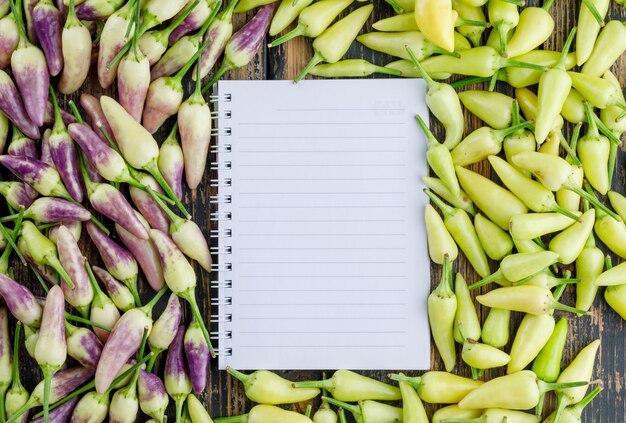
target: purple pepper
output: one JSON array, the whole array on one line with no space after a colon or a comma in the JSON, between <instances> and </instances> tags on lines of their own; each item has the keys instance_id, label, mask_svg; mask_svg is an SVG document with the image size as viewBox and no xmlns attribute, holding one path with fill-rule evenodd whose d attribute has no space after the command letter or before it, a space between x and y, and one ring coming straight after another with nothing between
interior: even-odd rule
<instances>
[{"instance_id":1,"label":"purple pepper","mask_svg":"<svg viewBox=\"0 0 626 423\"><path fill-rule=\"evenodd\" d=\"M16 87L7 73L0 69L0 111L6 115L27 137L34 139L39 139L40 135L38 126L31 120L25 109Z\"/></svg>"},{"instance_id":2,"label":"purple pepper","mask_svg":"<svg viewBox=\"0 0 626 423\"><path fill-rule=\"evenodd\" d=\"M51 155L49 141L49 137L51 133L51 129L46 129L42 137L41 142L41 154L39 160L49 165L50 166L54 167L54 163Z\"/></svg>"},{"instance_id":3,"label":"purple pepper","mask_svg":"<svg viewBox=\"0 0 626 423\"><path fill-rule=\"evenodd\" d=\"M88 93L83 93L80 97L80 104L90 118L93 131L105 142L108 142L99 128L103 127L115 143L114 135L101 107L99 99Z\"/></svg>"},{"instance_id":4,"label":"purple pepper","mask_svg":"<svg viewBox=\"0 0 626 423\"><path fill-rule=\"evenodd\" d=\"M19 2L15 2L21 6L23 2L23 13L26 20L26 30L28 38L32 43L36 43L37 41L36 35L34 30L32 18L32 13L34 8L39 0L20 0Z\"/></svg>"},{"instance_id":5,"label":"purple pepper","mask_svg":"<svg viewBox=\"0 0 626 423\"><path fill-rule=\"evenodd\" d=\"M38 194L35 190L25 183L22 182L6 181L4 182L0 182L0 192L5 198L8 204L15 210L23 210L29 207L38 196Z\"/></svg>"},{"instance_id":6,"label":"purple pepper","mask_svg":"<svg viewBox=\"0 0 626 423\"><path fill-rule=\"evenodd\" d=\"M59 197L67 199L72 199L63 184L59 174L56 169L38 160L31 158L6 155L0 155L0 163L12 172L16 176L29 185L42 195Z\"/></svg>"},{"instance_id":7,"label":"purple pepper","mask_svg":"<svg viewBox=\"0 0 626 423\"><path fill-rule=\"evenodd\" d=\"M169 347L173 341L181 322L182 312L180 301L176 295L172 293L169 298L166 307L161 315L154 323L148 339L148 343L152 352L154 353L147 367L148 371L150 371L158 355Z\"/></svg>"},{"instance_id":8,"label":"purple pepper","mask_svg":"<svg viewBox=\"0 0 626 423\"><path fill-rule=\"evenodd\" d=\"M11 56L18 44L19 36L17 25L12 15L8 15L0 19L0 69L4 69L10 65Z\"/></svg>"},{"instance_id":9,"label":"purple pepper","mask_svg":"<svg viewBox=\"0 0 626 423\"><path fill-rule=\"evenodd\" d=\"M0 304L0 395L3 399L6 392L11 384L12 378L12 351L9 330L9 321L7 309L4 305Z\"/></svg>"},{"instance_id":10,"label":"purple pepper","mask_svg":"<svg viewBox=\"0 0 626 423\"><path fill-rule=\"evenodd\" d=\"M173 30L169 37L169 43L173 44L183 36L201 27L207 20L218 3L213 0L201 0L191 13ZM195 0L190 0L186 6L192 4Z\"/></svg>"},{"instance_id":11,"label":"purple pepper","mask_svg":"<svg viewBox=\"0 0 626 423\"><path fill-rule=\"evenodd\" d=\"M100 183L96 183L85 180L90 203L94 209L120 225L136 236L142 239L148 239L148 235L146 229L137 218L133 209L120 191L111 185Z\"/></svg>"},{"instance_id":12,"label":"purple pepper","mask_svg":"<svg viewBox=\"0 0 626 423\"><path fill-rule=\"evenodd\" d=\"M182 180L184 169L184 158L183 151L180 144L175 137L178 132L178 122L176 122L166 140L161 144L159 153L158 166L164 178L172 189L179 200L182 198ZM167 232L167 229L157 228Z\"/></svg>"},{"instance_id":13,"label":"purple pepper","mask_svg":"<svg viewBox=\"0 0 626 423\"><path fill-rule=\"evenodd\" d=\"M70 136L62 119L54 91L51 89L50 91L55 112L55 123L49 138L50 149L53 161L58 172L65 186L72 197L76 202L82 202L84 195L83 188L79 177L78 158L75 146Z\"/></svg>"},{"instance_id":14,"label":"purple pepper","mask_svg":"<svg viewBox=\"0 0 626 423\"><path fill-rule=\"evenodd\" d=\"M176 406L176 421L180 421L180 417L182 413L182 408L185 400L192 390L188 367L185 359L183 347L183 342L185 327L180 325L174 339L169 348L165 365L165 369L164 382L167 393L174 399Z\"/></svg>"},{"instance_id":15,"label":"purple pepper","mask_svg":"<svg viewBox=\"0 0 626 423\"><path fill-rule=\"evenodd\" d=\"M99 363L96 370L95 383L97 393L104 393L109 387L123 365L140 347L143 337L145 328L149 332L152 327L152 309L161 296L165 293L166 289L162 288L153 298L149 303L140 308L135 308L128 311L119 319L113 328L103 348Z\"/></svg>"},{"instance_id":16,"label":"purple pepper","mask_svg":"<svg viewBox=\"0 0 626 423\"><path fill-rule=\"evenodd\" d=\"M95 21L107 18L113 14L124 2L124 0L110 0L106 1L92 0L85 0L84 2L76 6L76 14L79 19L87 21Z\"/></svg>"},{"instance_id":17,"label":"purple pepper","mask_svg":"<svg viewBox=\"0 0 626 423\"><path fill-rule=\"evenodd\" d=\"M112 60L122 49L126 44L127 40L125 36L126 30L131 20L133 11L132 6L132 2L127 2L124 6L111 15L107 20L101 33L100 39L97 69L98 79L102 88L106 89L112 85L117 73L117 63L109 68L109 65Z\"/></svg>"},{"instance_id":18,"label":"purple pepper","mask_svg":"<svg viewBox=\"0 0 626 423\"><path fill-rule=\"evenodd\" d=\"M48 416L48 423L66 423L70 418L79 398L78 397L74 397L60 406L51 411ZM39 418L31 421L30 423L44 423L44 418L43 416Z\"/></svg>"},{"instance_id":19,"label":"purple pepper","mask_svg":"<svg viewBox=\"0 0 626 423\"><path fill-rule=\"evenodd\" d=\"M74 285L74 289L72 289L63 281L61 281L61 286L67 302L79 311L84 318L88 318L89 306L94 298L94 293L84 266L84 258L75 238L69 229L60 224L57 231L57 241L56 243L60 262L69 275Z\"/></svg>"},{"instance_id":20,"label":"purple pepper","mask_svg":"<svg viewBox=\"0 0 626 423\"><path fill-rule=\"evenodd\" d=\"M129 310L135 307L135 300L130 290L126 286L116 279L106 270L96 266L94 266L93 271L97 278L104 284L108 294L118 309L124 312Z\"/></svg>"},{"instance_id":21,"label":"purple pepper","mask_svg":"<svg viewBox=\"0 0 626 423\"><path fill-rule=\"evenodd\" d=\"M148 222L151 228L167 231L169 227L169 221L166 215L158 204L155 203L150 194L143 190L132 186L129 189L130 196L133 202L141 214ZM160 193L164 193L157 181L151 176L143 173L138 179L139 183L152 189Z\"/></svg>"},{"instance_id":22,"label":"purple pepper","mask_svg":"<svg viewBox=\"0 0 626 423\"><path fill-rule=\"evenodd\" d=\"M68 95L77 91L83 84L87 77L91 63L92 51L92 44L91 33L86 27L77 17L75 13L74 0L70 1L69 13L62 31L62 51L64 58L64 67L58 84L58 88L61 93Z\"/></svg>"},{"instance_id":23,"label":"purple pepper","mask_svg":"<svg viewBox=\"0 0 626 423\"><path fill-rule=\"evenodd\" d=\"M16 156L29 157L37 159L39 156L35 142L31 139L27 137L15 126L13 126L13 130L12 139L7 150L7 154Z\"/></svg>"},{"instance_id":24,"label":"purple pepper","mask_svg":"<svg viewBox=\"0 0 626 423\"><path fill-rule=\"evenodd\" d=\"M61 221L59 225L54 226L50 228L48 233L48 237L53 243L57 244L57 237L58 229L61 225L67 228L77 242L79 241L82 233L82 221Z\"/></svg>"},{"instance_id":25,"label":"purple pepper","mask_svg":"<svg viewBox=\"0 0 626 423\"><path fill-rule=\"evenodd\" d=\"M11 60L11 66L12 72L25 104L28 105L26 112L32 122L38 127L43 126L49 87L49 75L47 62L42 50L30 42L26 35L23 24L14 12L20 35L20 40L16 49L12 55ZM31 138L38 139L40 136L31 136L28 132L23 130L23 132ZM27 10L30 6L27 2L25 10ZM21 7L21 1L18 1L18 7Z\"/></svg>"},{"instance_id":26,"label":"purple pepper","mask_svg":"<svg viewBox=\"0 0 626 423\"><path fill-rule=\"evenodd\" d=\"M44 126L48 127L52 127L55 122L55 114L54 107L51 101L48 101L46 107L46 112L44 118ZM62 109L60 109L61 116L64 124L67 126L73 123L77 122L76 118L70 113Z\"/></svg>"},{"instance_id":27,"label":"purple pepper","mask_svg":"<svg viewBox=\"0 0 626 423\"><path fill-rule=\"evenodd\" d=\"M160 378L154 374L143 370L141 370L139 375L138 384L138 390L139 404L142 411L154 419L158 422L163 422L166 409L169 403L169 398L165 390L164 384Z\"/></svg>"},{"instance_id":28,"label":"purple pepper","mask_svg":"<svg viewBox=\"0 0 626 423\"><path fill-rule=\"evenodd\" d=\"M52 403L56 402L65 397L93 377L94 373L94 369L88 367L79 366L59 371L52 376L49 401ZM24 407L21 409L22 413L12 416L13 420L25 413L32 408L43 405L44 382L42 380L34 389Z\"/></svg>"},{"instance_id":29,"label":"purple pepper","mask_svg":"<svg viewBox=\"0 0 626 423\"><path fill-rule=\"evenodd\" d=\"M10 124L8 119L1 111L0 114L0 154L2 154L6 145L8 137L8 135Z\"/></svg>"},{"instance_id":30,"label":"purple pepper","mask_svg":"<svg viewBox=\"0 0 626 423\"><path fill-rule=\"evenodd\" d=\"M66 322L66 338L68 355L75 359L83 366L95 368L99 360L103 346L102 343L94 333L88 329L74 326Z\"/></svg>"},{"instance_id":31,"label":"purple pepper","mask_svg":"<svg viewBox=\"0 0 626 423\"><path fill-rule=\"evenodd\" d=\"M203 41L212 40L211 45L203 53L200 60L201 64L200 69L201 78L206 77L213 68L219 58L222 54L226 45L233 33L233 28L232 17L233 11L239 0L231 0L227 7L219 14L209 28L205 36ZM197 68L192 71L192 79L195 81L197 77Z\"/></svg>"},{"instance_id":32,"label":"purple pepper","mask_svg":"<svg viewBox=\"0 0 626 423\"><path fill-rule=\"evenodd\" d=\"M116 224L116 231L120 239L136 259L143 272L146 279L152 288L156 291L160 290L165 284L163 273L158 254L153 244L150 240L143 240L138 238L120 226ZM148 230L149 225L139 213L136 213L138 218L145 226Z\"/></svg>"},{"instance_id":33,"label":"purple pepper","mask_svg":"<svg viewBox=\"0 0 626 423\"><path fill-rule=\"evenodd\" d=\"M173 44L165 53L162 57L152 68L150 74L150 78L152 81L165 76L170 76L182 68L197 50L202 43L204 33L201 29L200 33L184 36Z\"/></svg>"},{"instance_id":34,"label":"purple pepper","mask_svg":"<svg viewBox=\"0 0 626 423\"><path fill-rule=\"evenodd\" d=\"M193 389L196 393L201 393L206 388L208 365L210 357L210 352L199 324L194 319L186 330L184 338L184 348L185 354L189 368L190 376Z\"/></svg>"},{"instance_id":35,"label":"purple pepper","mask_svg":"<svg viewBox=\"0 0 626 423\"><path fill-rule=\"evenodd\" d=\"M47 61L49 73L53 76L59 75L63 67L63 58L61 42L61 13L50 0L42 0L37 3L33 10L32 16L34 29Z\"/></svg>"},{"instance_id":36,"label":"purple pepper","mask_svg":"<svg viewBox=\"0 0 626 423\"><path fill-rule=\"evenodd\" d=\"M129 252L114 242L99 228L94 224L90 222L86 225L87 231L99 252L109 273L122 282L130 289L137 305L140 305L140 302L136 284L138 272L137 262Z\"/></svg>"},{"instance_id":37,"label":"purple pepper","mask_svg":"<svg viewBox=\"0 0 626 423\"><path fill-rule=\"evenodd\" d=\"M42 309L32 292L6 275L0 273L0 294L4 299L11 314L18 320L28 326L38 327L40 325L42 316Z\"/></svg>"},{"instance_id":38,"label":"purple pepper","mask_svg":"<svg viewBox=\"0 0 626 423\"><path fill-rule=\"evenodd\" d=\"M24 211L24 217L35 221L39 223L52 223L66 221L88 221L91 217L91 213L86 209L80 205L60 198L50 197L41 197L34 201L29 208Z\"/></svg>"},{"instance_id":39,"label":"purple pepper","mask_svg":"<svg viewBox=\"0 0 626 423\"><path fill-rule=\"evenodd\" d=\"M276 7L276 3L272 3L261 7L255 16L230 38L224 49L224 57L221 66L204 89L203 92L207 91L226 71L247 65L254 57L257 53L264 40Z\"/></svg>"}]
</instances>

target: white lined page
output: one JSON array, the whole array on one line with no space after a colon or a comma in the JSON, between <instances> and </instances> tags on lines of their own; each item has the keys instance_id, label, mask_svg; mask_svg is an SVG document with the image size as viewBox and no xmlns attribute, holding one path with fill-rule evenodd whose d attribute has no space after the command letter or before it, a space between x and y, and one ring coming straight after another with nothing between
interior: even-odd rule
<instances>
[{"instance_id":1,"label":"white lined page","mask_svg":"<svg viewBox=\"0 0 626 423\"><path fill-rule=\"evenodd\" d=\"M220 188L220 195L233 199L220 205L220 212L232 213L231 221L221 222L220 229L232 229L232 237L220 239L220 247L231 247L232 253L221 257L219 261L233 265L230 271L220 273L220 283L232 282L232 288L220 288L220 316L231 316L231 321L220 323L220 333L232 333L232 339L220 341L233 354L220 356L219 368L230 366L240 369L424 369L430 366L430 347L426 305L430 281L423 213L427 198L421 191L421 176L427 174L425 140L414 118L417 113L426 119L425 86L422 80L381 79L377 80L307 80L295 85L290 81L219 81L219 112L230 111L230 119L220 120L221 129L231 128L231 136L219 136L220 145L230 145L232 151L220 154L220 162L231 161L232 169L220 170L220 179L231 178L232 186Z\"/></svg>"}]
</instances>

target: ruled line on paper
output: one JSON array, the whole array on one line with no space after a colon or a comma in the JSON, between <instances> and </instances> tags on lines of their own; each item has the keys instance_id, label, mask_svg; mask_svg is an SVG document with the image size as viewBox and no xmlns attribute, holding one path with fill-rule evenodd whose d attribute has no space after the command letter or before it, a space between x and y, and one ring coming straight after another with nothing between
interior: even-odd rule
<instances>
[{"instance_id":1,"label":"ruled line on paper","mask_svg":"<svg viewBox=\"0 0 626 423\"><path fill-rule=\"evenodd\" d=\"M286 264L313 264L317 265L322 264L387 264L407 264L402 261L242 261L237 264L244 265L263 265Z\"/></svg>"},{"instance_id":2,"label":"ruled line on paper","mask_svg":"<svg viewBox=\"0 0 626 423\"><path fill-rule=\"evenodd\" d=\"M240 289L239 292L248 292L252 293L257 292L257 293L262 292L319 292L321 289ZM359 288L359 292L383 292L387 293L392 292L406 292L406 289L365 289ZM354 292L354 289L324 289L324 292Z\"/></svg>"},{"instance_id":3,"label":"ruled line on paper","mask_svg":"<svg viewBox=\"0 0 626 423\"><path fill-rule=\"evenodd\" d=\"M400 219L240 219L239 222L246 223L383 223L404 222L404 220Z\"/></svg>"},{"instance_id":4,"label":"ruled line on paper","mask_svg":"<svg viewBox=\"0 0 626 423\"><path fill-rule=\"evenodd\" d=\"M361 153L405 153L405 150L360 150L356 151L352 150L238 150L238 152L243 153L264 153L268 154L281 153L304 153L308 154L317 153L339 153L343 154L346 153L350 154Z\"/></svg>"},{"instance_id":5,"label":"ruled line on paper","mask_svg":"<svg viewBox=\"0 0 626 423\"><path fill-rule=\"evenodd\" d=\"M317 234L309 233L246 233L238 233L237 235L240 237L255 237L259 236L268 237L315 237L346 236L368 237L373 236L401 236L403 237L407 235L403 233L392 233L390 234L386 233L376 234L366 233L368 234L360 233L319 233Z\"/></svg>"},{"instance_id":6,"label":"ruled line on paper","mask_svg":"<svg viewBox=\"0 0 626 423\"><path fill-rule=\"evenodd\" d=\"M381 134L382 135L366 136L338 136L334 135L328 136L321 135L311 136L301 136L303 135L295 136L255 136L241 135L236 138L241 139L260 139L283 140L309 140L313 139L318 140L330 140L345 139L368 140L379 140L383 141L394 140L403 140L407 137L403 136L395 136L391 135Z\"/></svg>"},{"instance_id":7,"label":"ruled line on paper","mask_svg":"<svg viewBox=\"0 0 626 423\"><path fill-rule=\"evenodd\" d=\"M381 111L385 112L390 111L404 111L404 108L311 108L309 109L305 108L283 109L277 108L273 111L282 112L323 112L334 111L332 112L341 111L351 112L358 111Z\"/></svg>"},{"instance_id":8,"label":"ruled line on paper","mask_svg":"<svg viewBox=\"0 0 626 423\"><path fill-rule=\"evenodd\" d=\"M405 278L405 275L239 275L240 278L295 278L293 279L302 278L306 279L311 278L315 279L318 278Z\"/></svg>"},{"instance_id":9,"label":"ruled line on paper","mask_svg":"<svg viewBox=\"0 0 626 423\"><path fill-rule=\"evenodd\" d=\"M336 192L326 191L311 191L291 192L269 191L260 191L256 192L250 191L245 192L239 192L240 195L403 195L407 193L404 191L392 191L388 192L380 191L343 191Z\"/></svg>"},{"instance_id":10,"label":"ruled line on paper","mask_svg":"<svg viewBox=\"0 0 626 423\"><path fill-rule=\"evenodd\" d=\"M405 348L407 345L397 345L387 344L383 345L373 344L369 345L345 344L347 345L339 344L310 345L285 345L273 344L271 345L240 345L240 347L247 348L312 348L310 349L319 348Z\"/></svg>"},{"instance_id":11,"label":"ruled line on paper","mask_svg":"<svg viewBox=\"0 0 626 423\"><path fill-rule=\"evenodd\" d=\"M303 316L290 316L289 319L292 320L377 320L408 320L404 317L395 317L385 316L381 317L361 316L354 316L350 317L338 316L335 317L331 316L313 316L309 317ZM282 321L285 319L282 317L276 317L254 316L246 316L244 317L237 317L238 320L278 320Z\"/></svg>"},{"instance_id":12,"label":"ruled line on paper","mask_svg":"<svg viewBox=\"0 0 626 423\"><path fill-rule=\"evenodd\" d=\"M283 163L275 164L241 164L241 163L237 165L240 167L273 167L271 168L280 167L357 167L361 168L366 167L405 167L407 164L391 163L349 163L327 164L314 164L310 163L298 164L287 164Z\"/></svg>"},{"instance_id":13,"label":"ruled line on paper","mask_svg":"<svg viewBox=\"0 0 626 423\"><path fill-rule=\"evenodd\" d=\"M238 122L238 125L243 126L295 126L318 125L395 125L399 126L407 124L401 121L395 122L374 122L368 121L346 122L335 122L322 121L318 122Z\"/></svg>"},{"instance_id":14,"label":"ruled line on paper","mask_svg":"<svg viewBox=\"0 0 626 423\"><path fill-rule=\"evenodd\" d=\"M352 306L356 307L363 306L392 306L397 307L402 306L406 306L406 303L334 303L330 302L318 303L260 303L256 302L254 303L237 303L238 306L270 307L281 306L296 306L300 307L307 306L313 306L317 307L324 306Z\"/></svg>"},{"instance_id":15,"label":"ruled line on paper","mask_svg":"<svg viewBox=\"0 0 626 423\"><path fill-rule=\"evenodd\" d=\"M322 177L318 178L290 178L290 181L355 181L405 181L407 178L391 177L387 178L373 177L363 177L355 178L357 177L343 178L325 178ZM283 182L286 180L283 178L240 178L239 181L279 181Z\"/></svg>"},{"instance_id":16,"label":"ruled line on paper","mask_svg":"<svg viewBox=\"0 0 626 423\"><path fill-rule=\"evenodd\" d=\"M300 331L241 331L238 333L247 334L403 334L408 333L405 331L399 331L395 330L385 331L314 331L302 330Z\"/></svg>"},{"instance_id":17,"label":"ruled line on paper","mask_svg":"<svg viewBox=\"0 0 626 423\"><path fill-rule=\"evenodd\" d=\"M266 205L244 206L243 205L237 207L243 209L345 209L343 208L352 209L354 208L359 209L363 209L364 205L349 206L327 205L329 206L311 205L298 206L284 205ZM404 209L408 206L400 205L396 206L394 205L384 206L386 205L366 205L370 209Z\"/></svg>"}]
</instances>

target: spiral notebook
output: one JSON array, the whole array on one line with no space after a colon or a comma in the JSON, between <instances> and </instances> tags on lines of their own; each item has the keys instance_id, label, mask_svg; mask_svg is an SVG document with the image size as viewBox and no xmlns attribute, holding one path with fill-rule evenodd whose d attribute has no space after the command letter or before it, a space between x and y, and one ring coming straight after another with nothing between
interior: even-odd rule
<instances>
[{"instance_id":1,"label":"spiral notebook","mask_svg":"<svg viewBox=\"0 0 626 423\"><path fill-rule=\"evenodd\" d=\"M426 143L414 117L417 113L426 118L425 85L421 80L380 79L376 80L306 80L294 85L291 81L220 81L214 98L220 117L214 169L218 171L219 194L211 199L219 206L211 218L218 221L218 281L218 295L213 303L217 308L219 367L231 366L238 369L426 369L430 363L430 342L426 305L430 282L423 212L427 197L422 193L420 177L427 174Z\"/></svg>"}]
</instances>

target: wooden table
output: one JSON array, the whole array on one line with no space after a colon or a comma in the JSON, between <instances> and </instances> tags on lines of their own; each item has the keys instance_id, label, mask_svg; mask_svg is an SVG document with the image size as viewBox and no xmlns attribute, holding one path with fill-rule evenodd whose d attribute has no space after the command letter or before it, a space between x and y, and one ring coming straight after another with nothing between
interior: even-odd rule
<instances>
[{"instance_id":1,"label":"wooden table","mask_svg":"<svg viewBox=\"0 0 626 423\"><path fill-rule=\"evenodd\" d=\"M599 423L621 423L626 421L625 391L626 387L624 353L626 349L625 342L624 321L604 302L601 291L589 314L579 318L569 315L570 331L562 364L566 366L581 348L598 337L603 340L593 378L603 380L605 389L584 413L584 421ZM246 68L230 72L224 77L231 79L293 79L308 61L311 55L311 40L298 38L273 49L263 48L255 60ZM217 362L212 362L210 369L210 381L201 398L208 406L212 417L241 414L247 412L252 405L245 397L242 385L222 371L217 371ZM557 0L551 10L558 29L547 43L547 48L561 49L568 30L576 23L580 0ZM184 201L196 221L207 232L209 228L208 209L210 190L208 173L201 187L194 193L186 191ZM346 56L350 58L361 57L378 64L384 64L394 59L382 54L375 53L355 42ZM198 269L199 302L205 316L209 315L209 281L216 277ZM23 359L23 380L29 391L40 380L41 374L33 360ZM363 32L370 32L372 22L391 15L391 8L379 0L375 0L374 16L369 20ZM295 371L280 372L285 377L293 380L320 379L323 372ZM621 151L613 189L624 192L626 178L622 165L626 159ZM463 258L458 261L457 270L465 275L469 282L478 279ZM611 19L626 20L626 8L613 4L608 12ZM97 95L104 92L93 78L86 84L83 90ZM626 79L626 67L623 56L615 69L623 86ZM467 130L476 128L482 124L476 118L466 113ZM437 352L432 352L432 369L443 369ZM471 167L475 170L489 175L489 166L482 162ZM23 281L31 278L21 267L16 266L17 279ZM245 17L237 15L234 26L239 27L254 14L249 13ZM168 122L165 128L159 132L157 139L163 140L172 123ZM572 289L568 289L563 299L568 304L573 303ZM87 253L96 264L99 260L92 247L88 247ZM372 376L382 380L386 379L386 372L367 372ZM438 281L439 266L432 266L433 284ZM545 409L553 409L554 397L550 395ZM470 376L467 366L458 366L462 375ZM295 404L293 409L303 412L307 404ZM151 296L145 288L145 284L141 283L143 298ZM516 314L511 330L516 329L520 316ZM479 315L484 318L487 311L482 307L478 307ZM505 84L499 83L498 90L510 91ZM41 293L33 279L30 284L36 292ZM502 372L486 372L486 377L492 377ZM186 91L191 92L192 84L187 80ZM433 130L442 132L438 124L433 124ZM530 0L528 5L536 5L541 2ZM21 355L26 358L26 352L22 347ZM173 419L173 408L168 413ZM191 320L188 312L185 322ZM61 100L64 104L70 97ZM435 409L428 405L429 412ZM83 234L83 242L88 237ZM161 311L156 309L155 316Z\"/></svg>"}]
</instances>

